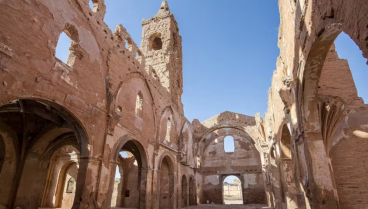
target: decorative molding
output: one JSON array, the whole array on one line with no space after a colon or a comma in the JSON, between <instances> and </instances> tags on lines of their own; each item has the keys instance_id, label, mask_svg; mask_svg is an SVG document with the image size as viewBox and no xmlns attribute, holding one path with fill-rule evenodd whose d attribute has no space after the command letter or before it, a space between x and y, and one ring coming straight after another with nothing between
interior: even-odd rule
<instances>
[{"instance_id":1,"label":"decorative molding","mask_svg":"<svg viewBox=\"0 0 368 209\"><path fill-rule=\"evenodd\" d=\"M334 135L337 129L343 122L347 115L347 106L345 102L342 98L333 96L322 95L318 95L318 110L320 123L322 134L324 144L327 157L329 156L329 152L332 145Z\"/></svg>"}]
</instances>

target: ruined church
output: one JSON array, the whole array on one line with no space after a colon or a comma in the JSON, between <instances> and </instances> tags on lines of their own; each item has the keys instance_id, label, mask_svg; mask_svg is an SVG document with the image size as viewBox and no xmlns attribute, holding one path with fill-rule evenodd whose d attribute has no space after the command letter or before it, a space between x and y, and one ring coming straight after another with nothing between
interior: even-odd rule
<instances>
[{"instance_id":1,"label":"ruined church","mask_svg":"<svg viewBox=\"0 0 368 209\"><path fill-rule=\"evenodd\" d=\"M359 47L364 57L368 59L368 0L279 0L280 22L278 41L280 52L269 90L268 110L263 118L259 113L249 116L227 111L202 122L197 120L189 121L185 117L181 98L183 91L182 39L177 21L165 0L156 15L142 21L142 39L139 48L122 24L111 31L104 22L106 8L104 0L93 0L92 10L88 0L0 0L0 209L36 209L41 208L96 209L122 208L151 209L208 208L341 209L368 208L368 107L358 95L348 62L339 58L333 42L340 33L346 33ZM70 39L69 56L66 63L56 58L55 52L60 36L64 32ZM241 196L241 205L225 205L224 197L233 195ZM236 192L226 188L231 188L223 181L230 175L238 178ZM224 140L230 136L235 146L232 152L224 151Z\"/></svg>"}]
</instances>

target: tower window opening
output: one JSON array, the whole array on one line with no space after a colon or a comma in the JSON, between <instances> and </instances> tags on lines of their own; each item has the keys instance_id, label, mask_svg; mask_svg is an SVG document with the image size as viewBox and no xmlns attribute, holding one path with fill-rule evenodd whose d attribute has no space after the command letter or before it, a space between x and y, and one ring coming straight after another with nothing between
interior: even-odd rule
<instances>
[{"instance_id":1,"label":"tower window opening","mask_svg":"<svg viewBox=\"0 0 368 209\"><path fill-rule=\"evenodd\" d=\"M162 41L161 37L156 37L153 41L153 46L151 47L155 50L159 50L162 49Z\"/></svg>"},{"instance_id":2,"label":"tower window opening","mask_svg":"<svg viewBox=\"0 0 368 209\"><path fill-rule=\"evenodd\" d=\"M162 48L163 43L162 42L162 38L160 33L155 33L157 34L154 34L150 37L149 42L149 46L150 50L161 50Z\"/></svg>"}]
</instances>

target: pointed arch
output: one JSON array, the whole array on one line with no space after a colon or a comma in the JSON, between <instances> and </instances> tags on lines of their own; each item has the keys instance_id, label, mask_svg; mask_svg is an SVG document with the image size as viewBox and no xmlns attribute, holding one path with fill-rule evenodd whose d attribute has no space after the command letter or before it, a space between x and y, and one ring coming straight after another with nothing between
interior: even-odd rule
<instances>
[{"instance_id":1,"label":"pointed arch","mask_svg":"<svg viewBox=\"0 0 368 209\"><path fill-rule=\"evenodd\" d=\"M151 99L152 103L152 110L154 121L156 121L156 113L154 110L156 106L151 87L149 84L148 80L145 77L141 72L132 72L125 76L120 83L119 83L115 93L114 92L114 97L117 99L122 89L122 85L126 83L130 80L134 78L138 78L142 80L144 82L145 86L148 90L149 94L149 98ZM117 106L117 104L114 105Z\"/></svg>"}]
</instances>

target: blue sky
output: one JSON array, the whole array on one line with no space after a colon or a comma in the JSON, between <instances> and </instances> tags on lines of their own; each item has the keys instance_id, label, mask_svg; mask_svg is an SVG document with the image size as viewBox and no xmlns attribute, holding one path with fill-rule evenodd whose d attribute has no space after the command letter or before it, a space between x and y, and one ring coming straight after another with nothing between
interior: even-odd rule
<instances>
[{"instance_id":1,"label":"blue sky","mask_svg":"<svg viewBox=\"0 0 368 209\"><path fill-rule=\"evenodd\" d=\"M183 39L183 60L184 92L182 98L186 117L191 121L196 118L203 121L226 110L252 116L257 112L263 114L267 111L268 91L271 84L271 78L276 65L276 59L279 55L277 43L279 20L278 1L260 0L255 1L235 0L230 1L218 0L168 0L169 6L179 25L180 33ZM115 26L120 23L124 25L136 43L140 45L142 28L141 23L143 18L148 19L154 16L158 11L162 0L105 0L107 11L104 19L110 29L114 30ZM358 47L346 34L342 33L335 42L337 51L340 58L348 59L359 94L368 103L368 89L365 81L368 77L368 68L366 61ZM67 59L69 43L66 35L61 35L57 51L57 56L63 60Z\"/></svg>"}]
</instances>

